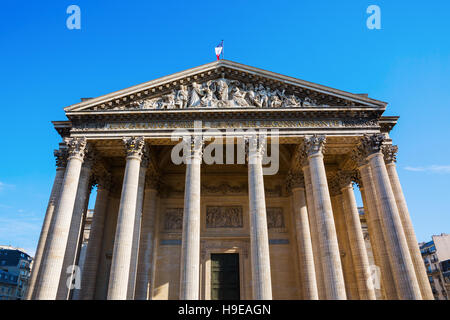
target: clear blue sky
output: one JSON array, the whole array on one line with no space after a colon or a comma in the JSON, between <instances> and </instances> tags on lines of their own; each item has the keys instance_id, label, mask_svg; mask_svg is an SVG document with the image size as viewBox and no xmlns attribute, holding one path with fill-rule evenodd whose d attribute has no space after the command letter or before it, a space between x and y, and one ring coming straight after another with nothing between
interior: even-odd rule
<instances>
[{"instance_id":1,"label":"clear blue sky","mask_svg":"<svg viewBox=\"0 0 450 320\"><path fill-rule=\"evenodd\" d=\"M225 58L242 63L356 93L368 93L370 97L390 102L386 115L400 115L400 121L392 133L394 143L399 144L398 169L419 241L428 241L432 235L450 231L450 141L449 137L450 97L450 46L449 1L366 1L362 0L348 1L178 1L59 1L3 1L0 6L0 80L1 100L0 153L0 243L23 247L34 253L55 172L53 153L60 140L50 121L65 120L63 107L80 101L80 97L94 97L215 60L214 46L225 39ZM66 29L66 9L71 3L81 7L81 30ZM373 3L381 8L381 30L369 30L366 26L366 8Z\"/></svg>"}]
</instances>

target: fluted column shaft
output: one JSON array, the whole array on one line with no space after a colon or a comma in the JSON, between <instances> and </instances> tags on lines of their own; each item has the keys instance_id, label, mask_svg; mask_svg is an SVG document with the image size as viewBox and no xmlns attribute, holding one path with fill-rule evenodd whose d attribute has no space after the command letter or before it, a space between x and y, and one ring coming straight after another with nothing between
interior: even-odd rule
<instances>
[{"instance_id":1,"label":"fluted column shaft","mask_svg":"<svg viewBox=\"0 0 450 320\"><path fill-rule=\"evenodd\" d=\"M267 217L265 199L264 183L262 165L262 151L261 147L256 145L255 140L249 142L248 169L249 203L250 225L251 258L252 272L252 277L253 299L258 300L272 300L271 272L267 222Z\"/></svg>"},{"instance_id":2,"label":"fluted column shaft","mask_svg":"<svg viewBox=\"0 0 450 320\"><path fill-rule=\"evenodd\" d=\"M126 300L129 278L131 255L132 257L133 236L135 221L139 179L139 175L142 152L144 145L143 139L133 139L125 140L127 148L127 154L125 171L117 223L116 229L115 238L108 289L108 300Z\"/></svg>"},{"instance_id":3,"label":"fluted column shaft","mask_svg":"<svg viewBox=\"0 0 450 320\"><path fill-rule=\"evenodd\" d=\"M40 272L41 274L36 292L35 298L39 300L52 300L56 299L64 258L76 196L86 143L85 139L72 138L67 140L69 148L69 154L67 166L61 191L60 202L53 214L50 230L48 234L46 248L41 261Z\"/></svg>"},{"instance_id":4,"label":"fluted column shaft","mask_svg":"<svg viewBox=\"0 0 450 320\"><path fill-rule=\"evenodd\" d=\"M342 266L343 271L347 297L348 300L358 300L359 296L358 287L356 278L354 265L351 252L349 236L344 214L343 199L342 192L333 186L334 191L331 191L331 196L332 206L339 246Z\"/></svg>"},{"instance_id":5,"label":"fluted column shaft","mask_svg":"<svg viewBox=\"0 0 450 320\"><path fill-rule=\"evenodd\" d=\"M49 201L40 235L38 244L33 263L33 266L30 279L29 284L27 291L26 300L31 300L34 295L33 293L37 282L41 261L46 243L49 230L52 219L53 213L59 201L61 192L62 183L63 183L66 166L66 159L65 159L61 166L58 166L56 170L56 174L51 192ZM55 151L55 155L56 155L58 151Z\"/></svg>"},{"instance_id":6,"label":"fluted column shaft","mask_svg":"<svg viewBox=\"0 0 450 320\"><path fill-rule=\"evenodd\" d=\"M380 206L380 210L382 225L386 239L390 263L396 285L398 295L400 299L422 299L413 264L402 225L395 199L389 179L382 152L376 152L366 157L371 169Z\"/></svg>"},{"instance_id":7,"label":"fluted column shaft","mask_svg":"<svg viewBox=\"0 0 450 320\"><path fill-rule=\"evenodd\" d=\"M201 163L202 159L201 146L193 146L192 154L189 157L186 166L184 206L183 218L182 243L180 278L180 300L199 300L200 262L200 217Z\"/></svg>"},{"instance_id":8,"label":"fluted column shaft","mask_svg":"<svg viewBox=\"0 0 450 320\"><path fill-rule=\"evenodd\" d=\"M434 298L426 271L420 251L406 202L398 176L395 163L391 162L385 165L386 167L392 188L402 224L409 250L418 282L423 299L428 300L434 300Z\"/></svg>"},{"instance_id":9,"label":"fluted column shaft","mask_svg":"<svg viewBox=\"0 0 450 320\"><path fill-rule=\"evenodd\" d=\"M319 236L319 232L317 226L314 199L311 181L311 177L310 170L309 166L303 166L302 170L304 175L307 204L311 236L313 255L317 287L318 291L318 296L320 300L326 299L325 285L324 281L324 277L321 260L321 254Z\"/></svg>"},{"instance_id":10,"label":"fluted column shaft","mask_svg":"<svg viewBox=\"0 0 450 320\"><path fill-rule=\"evenodd\" d=\"M309 226L308 213L306 203L305 192L304 188L294 187L292 190L295 221L296 227L297 243L299 254L299 264L301 276L303 292L303 300L317 300L319 299L317 286L313 252L311 240L311 235Z\"/></svg>"},{"instance_id":11,"label":"fluted column shaft","mask_svg":"<svg viewBox=\"0 0 450 320\"><path fill-rule=\"evenodd\" d=\"M371 278L370 266L361 225L357 206L352 185L350 183L341 189L343 198L344 214L348 234L353 263L356 275L359 296L361 300L376 300L376 296L373 282Z\"/></svg>"},{"instance_id":12,"label":"fluted column shaft","mask_svg":"<svg viewBox=\"0 0 450 320\"><path fill-rule=\"evenodd\" d=\"M379 259L378 255L377 257L378 252L373 248L374 243L370 234L371 230L373 230L369 226L367 211L368 212L367 206L367 202L364 188L362 184L362 180L360 179L359 189L362 202L363 206L364 218L366 223L367 229L367 235L369 238L369 243L370 249L368 249L369 263L371 263L370 258L370 254L369 250L371 250L373 259L373 263L371 266L372 276L372 280L373 280L376 297L377 300L386 300L386 297L383 285L383 281L380 272L380 264L378 263ZM365 241L367 248L367 244L365 236L363 232Z\"/></svg>"},{"instance_id":13,"label":"fluted column shaft","mask_svg":"<svg viewBox=\"0 0 450 320\"><path fill-rule=\"evenodd\" d=\"M361 190L364 207L368 229L370 239L375 261L380 269L381 283L386 299L391 300L397 300L398 298L397 293L388 255L386 242L381 223L379 209L377 202L377 197L374 183L369 165L364 165L359 168L362 183L364 187Z\"/></svg>"},{"instance_id":14,"label":"fluted column shaft","mask_svg":"<svg viewBox=\"0 0 450 320\"><path fill-rule=\"evenodd\" d=\"M85 203L81 221L79 236L77 243L76 253L74 259L74 267L72 270L72 274L69 282L74 284L74 288L68 291L68 300L79 300L80 287L76 285L81 285L81 277L83 270L85 259L85 252L83 253L84 257L81 256L82 252L85 226L86 226L86 218L87 218L90 195L93 185L91 180L89 189L89 193L86 199L85 198Z\"/></svg>"},{"instance_id":15,"label":"fluted column shaft","mask_svg":"<svg viewBox=\"0 0 450 320\"><path fill-rule=\"evenodd\" d=\"M141 234L139 250L139 262L137 272L136 287L135 300L149 300L151 297L151 289L152 285L151 280L151 274L153 259L156 215L157 205L157 191L155 186L148 183L149 187L145 189L143 212L141 227Z\"/></svg>"},{"instance_id":16,"label":"fluted column shaft","mask_svg":"<svg viewBox=\"0 0 450 320\"><path fill-rule=\"evenodd\" d=\"M109 186L102 183L99 183L97 190L97 194L89 237L89 238L86 250L86 257L82 272L80 294L80 300L90 300L94 299L95 287L98 267L100 259L100 254L102 243L104 224L109 193Z\"/></svg>"},{"instance_id":17,"label":"fluted column shaft","mask_svg":"<svg viewBox=\"0 0 450 320\"><path fill-rule=\"evenodd\" d=\"M61 274L57 296L57 300L67 300L71 290L68 284L72 284L73 274L76 262L77 253L79 246L80 235L82 231L82 222L86 209L90 191L90 183L91 169L93 164L91 160L86 159L83 164L81 170L77 191L70 227Z\"/></svg>"},{"instance_id":18,"label":"fluted column shaft","mask_svg":"<svg viewBox=\"0 0 450 320\"><path fill-rule=\"evenodd\" d=\"M322 151L322 143L315 138L309 141L310 149L308 152L308 156L315 207L316 220L319 232L319 238L322 257L322 265L324 274L326 297L331 300L337 300L346 299L345 286L337 238L330 197Z\"/></svg>"},{"instance_id":19,"label":"fluted column shaft","mask_svg":"<svg viewBox=\"0 0 450 320\"><path fill-rule=\"evenodd\" d=\"M141 222L143 205L144 195L145 181L145 177L147 169L148 161L146 160L141 162L141 166L139 174L139 182L137 199L135 223L133 235L133 243L132 254L130 262L130 274L129 279L127 299L129 300L133 300L135 295L136 277L137 268L138 264L138 257L140 237L141 227Z\"/></svg>"}]
</instances>

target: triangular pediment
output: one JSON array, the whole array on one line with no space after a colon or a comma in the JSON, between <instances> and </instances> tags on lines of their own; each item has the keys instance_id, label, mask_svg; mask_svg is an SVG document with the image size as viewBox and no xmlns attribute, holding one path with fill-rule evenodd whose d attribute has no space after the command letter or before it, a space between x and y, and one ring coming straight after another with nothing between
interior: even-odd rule
<instances>
[{"instance_id":1,"label":"triangular pediment","mask_svg":"<svg viewBox=\"0 0 450 320\"><path fill-rule=\"evenodd\" d=\"M66 114L93 113L108 111L186 109L197 109L214 108L218 109L239 108L276 108L283 109L325 107L329 106L338 107L345 107L360 106L384 109L388 103L369 98L365 95L358 95L286 76L226 60L221 60L207 64L180 72L96 98L89 99L65 108Z\"/></svg>"}]
</instances>

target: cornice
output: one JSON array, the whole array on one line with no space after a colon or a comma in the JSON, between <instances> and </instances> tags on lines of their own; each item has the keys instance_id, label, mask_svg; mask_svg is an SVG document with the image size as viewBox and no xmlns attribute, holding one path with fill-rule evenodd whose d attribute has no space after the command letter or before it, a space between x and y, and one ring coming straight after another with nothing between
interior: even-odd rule
<instances>
[{"instance_id":1,"label":"cornice","mask_svg":"<svg viewBox=\"0 0 450 320\"><path fill-rule=\"evenodd\" d=\"M394 127L397 123L399 118L399 116L382 116L379 121L381 129L381 132L385 133L389 133Z\"/></svg>"},{"instance_id":2,"label":"cornice","mask_svg":"<svg viewBox=\"0 0 450 320\"><path fill-rule=\"evenodd\" d=\"M62 138L67 137L70 135L70 131L72 127L72 125L71 121L52 121L52 123L55 129Z\"/></svg>"},{"instance_id":3,"label":"cornice","mask_svg":"<svg viewBox=\"0 0 450 320\"><path fill-rule=\"evenodd\" d=\"M199 119L203 118L228 119L229 116L240 118L247 118L251 119L258 118L285 118L289 119L304 118L337 118L341 117L356 118L380 118L384 110L374 109L370 107L360 106L354 107L311 107L275 109L269 108L241 108L219 109L206 108L192 109L151 110L124 110L102 111L72 112L67 112L67 116L70 120L85 119L114 119L118 120L122 119L143 118L151 120L156 119L162 119L166 120L171 119L176 120ZM60 123L60 121L56 121L53 123Z\"/></svg>"}]
</instances>

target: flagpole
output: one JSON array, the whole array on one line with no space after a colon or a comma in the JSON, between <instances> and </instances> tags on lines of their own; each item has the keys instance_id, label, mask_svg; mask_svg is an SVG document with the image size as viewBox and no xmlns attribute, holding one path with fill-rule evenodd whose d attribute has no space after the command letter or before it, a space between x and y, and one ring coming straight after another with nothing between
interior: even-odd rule
<instances>
[{"instance_id":1,"label":"flagpole","mask_svg":"<svg viewBox=\"0 0 450 320\"><path fill-rule=\"evenodd\" d=\"M222 40L222 59L224 59L224 45L223 44L224 40Z\"/></svg>"}]
</instances>

